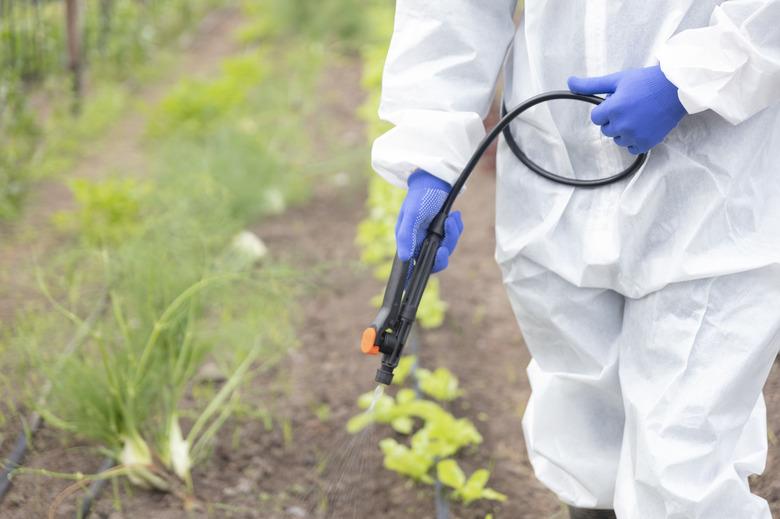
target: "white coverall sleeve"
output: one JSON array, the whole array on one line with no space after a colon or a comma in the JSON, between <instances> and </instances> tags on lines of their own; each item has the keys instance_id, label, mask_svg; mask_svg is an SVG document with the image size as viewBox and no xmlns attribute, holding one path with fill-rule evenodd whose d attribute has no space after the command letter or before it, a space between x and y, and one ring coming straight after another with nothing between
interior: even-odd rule
<instances>
[{"instance_id":1,"label":"white coverall sleeve","mask_svg":"<svg viewBox=\"0 0 780 519\"><path fill-rule=\"evenodd\" d=\"M384 69L379 117L395 126L373 143L372 162L374 169L391 183L404 187L409 174L418 167L452 184L485 132L482 120L487 114L500 70L515 32L513 17L516 0L397 0L394 31Z\"/></svg>"},{"instance_id":2,"label":"white coverall sleeve","mask_svg":"<svg viewBox=\"0 0 780 519\"><path fill-rule=\"evenodd\" d=\"M675 35L666 42L657 55L662 70L669 80L678 87L680 101L690 114L711 109L733 124L739 124L765 108L780 101L780 0L729 0L715 8L708 27L685 30Z\"/></svg>"}]
</instances>

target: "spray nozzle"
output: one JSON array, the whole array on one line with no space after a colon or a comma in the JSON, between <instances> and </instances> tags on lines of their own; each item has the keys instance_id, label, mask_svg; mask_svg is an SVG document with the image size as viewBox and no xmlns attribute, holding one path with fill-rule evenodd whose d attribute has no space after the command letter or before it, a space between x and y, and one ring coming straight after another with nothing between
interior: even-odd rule
<instances>
[{"instance_id":1,"label":"spray nozzle","mask_svg":"<svg viewBox=\"0 0 780 519\"><path fill-rule=\"evenodd\" d=\"M393 378L394 374L392 369L388 367L383 364L377 371L375 377L375 381L380 384L389 385L392 383Z\"/></svg>"}]
</instances>

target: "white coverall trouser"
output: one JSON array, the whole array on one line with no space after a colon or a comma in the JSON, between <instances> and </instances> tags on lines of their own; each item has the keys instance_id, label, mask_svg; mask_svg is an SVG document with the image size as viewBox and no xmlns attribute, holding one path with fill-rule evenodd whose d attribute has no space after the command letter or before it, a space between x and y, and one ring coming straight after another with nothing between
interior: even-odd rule
<instances>
[{"instance_id":1,"label":"white coverall trouser","mask_svg":"<svg viewBox=\"0 0 780 519\"><path fill-rule=\"evenodd\" d=\"M619 519L771 519L767 503L749 492L747 475L762 472L767 449L765 411L761 390L778 349L780 310L780 0L526 0L519 29L513 23L514 0L397 0L394 32L384 72L380 116L395 126L373 144L373 165L380 174L400 187L417 166L451 183L485 133L483 124L499 73L505 62L505 100L510 107L537 93L565 88L568 75L592 76L657 64L674 84L689 115L652 152L644 169L631 179L595 190L575 189L549 182L529 172L501 144L498 158L496 254L513 307L534 360L528 369L534 391L523 423L530 458L539 479L567 503L586 508L615 508ZM511 126L528 155L548 169L569 176L606 176L619 170L627 159L588 121L588 108L577 102L558 101L533 108Z\"/></svg>"},{"instance_id":2,"label":"white coverall trouser","mask_svg":"<svg viewBox=\"0 0 780 519\"><path fill-rule=\"evenodd\" d=\"M676 283L638 299L627 298L612 290L576 287L556 274L530 261L517 262L513 277L505 283L533 360L529 368L532 393L522 427L537 477L566 502L585 507L615 507L619 518L770 518L766 501L750 493L746 477L763 472L767 452L766 411L761 391L779 346L780 314L753 311L780 300L780 266L719 277Z\"/></svg>"}]
</instances>

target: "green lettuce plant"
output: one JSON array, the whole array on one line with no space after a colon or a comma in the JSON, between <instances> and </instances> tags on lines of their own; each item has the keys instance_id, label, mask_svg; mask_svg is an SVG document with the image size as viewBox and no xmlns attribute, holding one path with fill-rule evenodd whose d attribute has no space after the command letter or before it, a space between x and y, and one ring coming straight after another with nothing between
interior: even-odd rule
<instances>
[{"instance_id":1,"label":"green lettuce plant","mask_svg":"<svg viewBox=\"0 0 780 519\"><path fill-rule=\"evenodd\" d=\"M462 392L459 388L458 380L450 371L445 368L438 368L432 372L426 369L420 368L415 373L418 380L419 386L423 392L437 400L447 402L452 401L461 396Z\"/></svg>"},{"instance_id":2,"label":"green lettuce plant","mask_svg":"<svg viewBox=\"0 0 780 519\"><path fill-rule=\"evenodd\" d=\"M501 502L506 501L507 497L505 495L486 487L488 481L491 473L486 469L479 469L467 478L465 474L455 460L451 459L446 459L437 464L437 471L438 479L445 485L453 489L453 496L467 505L474 501L481 499L495 500Z\"/></svg>"},{"instance_id":3,"label":"green lettuce plant","mask_svg":"<svg viewBox=\"0 0 780 519\"><path fill-rule=\"evenodd\" d=\"M374 424L388 424L396 433L410 437L407 445L391 437L383 438L379 444L386 468L424 484L432 484L436 474L441 482L453 489L452 498L468 504L479 499L503 501L506 496L486 487L490 472L486 469L479 469L467 479L453 458L463 449L482 443L482 437L473 423L468 418L457 418L435 401L417 397L414 390L400 387L395 397L383 394L377 399L372 391L358 397L358 406L365 411L349 419L346 429L353 435ZM443 402L451 401L461 395L457 378L445 368L439 368L433 372L418 368L414 373L421 387L424 380L428 388L427 394ZM401 379L408 381L415 358L406 356L399 364Z\"/></svg>"}]
</instances>

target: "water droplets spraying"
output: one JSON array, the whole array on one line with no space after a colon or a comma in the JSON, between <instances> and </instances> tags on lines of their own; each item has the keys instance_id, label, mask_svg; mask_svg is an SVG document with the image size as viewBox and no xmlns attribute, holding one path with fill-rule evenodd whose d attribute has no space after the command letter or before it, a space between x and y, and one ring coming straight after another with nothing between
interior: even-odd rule
<instances>
[{"instance_id":1,"label":"water droplets spraying","mask_svg":"<svg viewBox=\"0 0 780 519\"><path fill-rule=\"evenodd\" d=\"M371 503L365 499L366 483L377 480L382 471L382 455L378 448L379 433L376 427L370 425L356 434L349 434L334 440L333 448L321 464L323 468L319 476L320 484L315 486L304 498L302 503L309 514L306 518L317 519L362 519L370 513L366 508ZM380 384L374 390L371 403L364 413L372 413L384 394L385 386Z\"/></svg>"},{"instance_id":2,"label":"water droplets spraying","mask_svg":"<svg viewBox=\"0 0 780 519\"><path fill-rule=\"evenodd\" d=\"M384 393L385 386L382 384L378 384L374 391L372 400L370 405L366 411L366 413L372 412L377 402L380 400Z\"/></svg>"}]
</instances>

